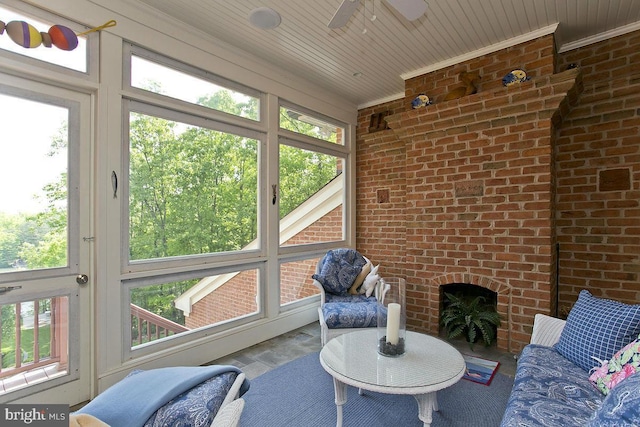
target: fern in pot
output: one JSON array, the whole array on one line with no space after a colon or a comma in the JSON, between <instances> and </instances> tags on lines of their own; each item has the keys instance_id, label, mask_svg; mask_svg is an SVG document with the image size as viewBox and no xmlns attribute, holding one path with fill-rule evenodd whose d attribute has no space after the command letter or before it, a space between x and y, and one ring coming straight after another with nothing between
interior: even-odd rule
<instances>
[{"instance_id":1,"label":"fern in pot","mask_svg":"<svg viewBox=\"0 0 640 427\"><path fill-rule=\"evenodd\" d=\"M467 297L445 293L446 303L441 315L441 324L447 330L448 338L452 339L463 335L473 349L474 343L481 339L483 340L486 346L490 346L496 337L496 329L501 323L500 316L492 305L487 304L485 296Z\"/></svg>"}]
</instances>

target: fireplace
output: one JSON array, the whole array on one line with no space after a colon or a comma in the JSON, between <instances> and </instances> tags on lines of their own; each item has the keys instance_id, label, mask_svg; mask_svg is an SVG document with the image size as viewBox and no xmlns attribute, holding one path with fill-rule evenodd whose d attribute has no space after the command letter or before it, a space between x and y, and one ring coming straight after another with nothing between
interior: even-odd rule
<instances>
[{"instance_id":1,"label":"fireplace","mask_svg":"<svg viewBox=\"0 0 640 427\"><path fill-rule=\"evenodd\" d=\"M442 319L442 313L449 305L447 294L469 301L473 300L478 297L482 298L482 305L494 310L497 312L497 293L487 288L466 283L452 283L439 286L440 313L439 318ZM441 325L440 334L442 336L447 336L447 332ZM497 328L493 327L494 331L497 336ZM482 341L479 336L479 341ZM495 345L495 340L492 344Z\"/></svg>"},{"instance_id":2,"label":"fireplace","mask_svg":"<svg viewBox=\"0 0 640 427\"><path fill-rule=\"evenodd\" d=\"M440 313L446 306L446 299L445 294L450 294L460 296L471 299L478 297L483 298L486 304L495 308L497 308L497 293L487 288L485 288L471 284L463 283L452 283L450 284L439 286L440 292L439 291L440 308Z\"/></svg>"},{"instance_id":3,"label":"fireplace","mask_svg":"<svg viewBox=\"0 0 640 427\"><path fill-rule=\"evenodd\" d=\"M389 241L403 241L402 273L407 279L408 328L435 334L439 334L440 286L462 282L495 292L497 309L503 324L498 330L497 348L516 352L528 343L535 312L554 312L556 304L556 268L554 212L555 190L554 153L555 128L576 98L581 86L579 69L535 78L514 87L503 87L468 96L459 100L437 103L424 108L401 112L385 117L390 129L369 135L364 139L377 153L376 163L382 168L393 168L383 186L391 191L385 203L397 214ZM378 246L386 241L376 240Z\"/></svg>"}]
</instances>

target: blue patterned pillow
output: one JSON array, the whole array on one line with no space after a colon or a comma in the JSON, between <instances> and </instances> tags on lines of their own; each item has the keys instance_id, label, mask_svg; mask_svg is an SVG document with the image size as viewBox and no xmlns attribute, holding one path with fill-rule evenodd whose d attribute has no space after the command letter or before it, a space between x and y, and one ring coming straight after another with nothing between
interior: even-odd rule
<instances>
[{"instance_id":1,"label":"blue patterned pillow","mask_svg":"<svg viewBox=\"0 0 640 427\"><path fill-rule=\"evenodd\" d=\"M595 298L588 291L582 290L579 295L577 302L571 310L559 340L555 347L558 352L571 361L587 371L599 364L594 358L601 360L608 360L620 349L634 340L640 333L640 305L630 305L611 300Z\"/></svg>"},{"instance_id":2,"label":"blue patterned pillow","mask_svg":"<svg viewBox=\"0 0 640 427\"><path fill-rule=\"evenodd\" d=\"M588 426L591 427L609 427L640 426L640 373L637 373L625 379L610 391L601 406L590 420Z\"/></svg>"},{"instance_id":3,"label":"blue patterned pillow","mask_svg":"<svg viewBox=\"0 0 640 427\"><path fill-rule=\"evenodd\" d=\"M357 251L353 249L342 248L328 251L322 261L320 268L319 274L314 274L312 278L320 282L326 292L337 295L348 295L348 291L351 286L366 263L365 258Z\"/></svg>"},{"instance_id":4,"label":"blue patterned pillow","mask_svg":"<svg viewBox=\"0 0 640 427\"><path fill-rule=\"evenodd\" d=\"M209 426L220 408L237 376L236 372L227 372L211 378L174 398L161 407L145 422L144 427L162 427L166 426L197 427ZM136 375L140 370L134 370L129 375Z\"/></svg>"}]
</instances>

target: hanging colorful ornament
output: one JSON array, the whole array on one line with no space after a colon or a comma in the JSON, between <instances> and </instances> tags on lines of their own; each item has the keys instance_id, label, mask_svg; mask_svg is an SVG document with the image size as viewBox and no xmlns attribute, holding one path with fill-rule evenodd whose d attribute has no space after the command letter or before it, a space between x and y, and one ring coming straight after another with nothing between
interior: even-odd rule
<instances>
[{"instance_id":1,"label":"hanging colorful ornament","mask_svg":"<svg viewBox=\"0 0 640 427\"><path fill-rule=\"evenodd\" d=\"M42 37L36 28L29 24L23 21L12 21L7 23L5 29L10 38L17 44L26 48L34 48L39 46L42 42Z\"/></svg>"},{"instance_id":2,"label":"hanging colorful ornament","mask_svg":"<svg viewBox=\"0 0 640 427\"><path fill-rule=\"evenodd\" d=\"M53 25L48 31L48 35L50 36L51 42L53 45L62 50L70 51L76 48L78 44L78 39L76 35L70 28L60 25Z\"/></svg>"},{"instance_id":3,"label":"hanging colorful ornament","mask_svg":"<svg viewBox=\"0 0 640 427\"><path fill-rule=\"evenodd\" d=\"M91 29L82 33L76 34L68 27L61 25L55 25L51 26L48 32L39 32L36 28L24 21L12 21L6 24L0 20L0 36L6 31L10 38L17 44L26 48L34 48L43 45L47 47L55 46L61 50L70 51L74 49L78 46L78 37L116 25L116 21L112 20L100 26Z\"/></svg>"}]
</instances>

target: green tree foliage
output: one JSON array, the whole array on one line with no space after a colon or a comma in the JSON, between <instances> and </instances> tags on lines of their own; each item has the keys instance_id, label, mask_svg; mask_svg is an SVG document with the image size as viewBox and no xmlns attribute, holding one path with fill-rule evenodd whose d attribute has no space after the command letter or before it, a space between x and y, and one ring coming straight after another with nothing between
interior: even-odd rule
<instances>
[{"instance_id":1,"label":"green tree foliage","mask_svg":"<svg viewBox=\"0 0 640 427\"><path fill-rule=\"evenodd\" d=\"M9 215L0 213L0 268L17 267L25 266L30 269L66 266L67 260L67 174L63 172L57 181L48 184L43 188L44 196L47 206L43 211L33 215L23 214ZM67 141L67 123L62 123L57 135L52 138L50 150L48 154L51 157L66 155Z\"/></svg>"},{"instance_id":2,"label":"green tree foliage","mask_svg":"<svg viewBox=\"0 0 640 427\"><path fill-rule=\"evenodd\" d=\"M132 113L130 136L130 253L132 259L144 259L239 250L257 237L257 203L258 141L232 134L194 126L188 126L163 119ZM227 92L219 92L208 101L213 104L230 102Z\"/></svg>"},{"instance_id":3,"label":"green tree foliage","mask_svg":"<svg viewBox=\"0 0 640 427\"><path fill-rule=\"evenodd\" d=\"M280 145L280 220L318 191L336 176L336 158L332 156L300 149L293 147Z\"/></svg>"},{"instance_id":4,"label":"green tree foliage","mask_svg":"<svg viewBox=\"0 0 640 427\"><path fill-rule=\"evenodd\" d=\"M25 214L19 214L11 215L0 213L0 269L11 268L20 266L24 261L20 259L19 251L23 244L37 244L39 237L47 231L40 229L34 220Z\"/></svg>"}]
</instances>

